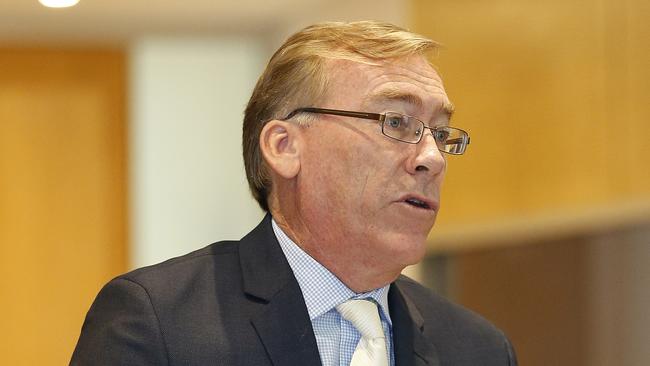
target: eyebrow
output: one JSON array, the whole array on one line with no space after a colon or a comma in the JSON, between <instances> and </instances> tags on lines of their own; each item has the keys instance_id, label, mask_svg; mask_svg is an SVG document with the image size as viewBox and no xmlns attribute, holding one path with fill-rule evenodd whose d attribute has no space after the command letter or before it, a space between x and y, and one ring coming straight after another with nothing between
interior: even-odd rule
<instances>
[{"instance_id":1,"label":"eyebrow","mask_svg":"<svg viewBox=\"0 0 650 366\"><path fill-rule=\"evenodd\" d=\"M424 104L422 100L419 96L410 93L406 93L397 89L385 89L376 94L373 94L368 97L368 100L384 100L391 101L395 100L404 102L412 105L420 109ZM442 106L442 111L450 120L455 110L454 104L447 102L446 101Z\"/></svg>"}]
</instances>

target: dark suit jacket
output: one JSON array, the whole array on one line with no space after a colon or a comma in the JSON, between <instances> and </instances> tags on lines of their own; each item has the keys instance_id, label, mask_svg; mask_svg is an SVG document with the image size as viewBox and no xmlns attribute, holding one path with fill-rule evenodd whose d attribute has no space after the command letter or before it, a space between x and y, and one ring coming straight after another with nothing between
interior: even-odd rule
<instances>
[{"instance_id":1,"label":"dark suit jacket","mask_svg":"<svg viewBox=\"0 0 650 366\"><path fill-rule=\"evenodd\" d=\"M278 244L267 216L257 227L240 241L220 242L189 254L149 267L142 268L113 279L101 290L86 316L78 343L71 360L71 365L279 365L320 365L319 353L309 317L299 286ZM508 341L502 332L475 314L451 303L406 277L401 277L391 285L389 292L389 307L393 325L396 365L430 365L503 366L516 364L515 357Z\"/></svg>"}]
</instances>

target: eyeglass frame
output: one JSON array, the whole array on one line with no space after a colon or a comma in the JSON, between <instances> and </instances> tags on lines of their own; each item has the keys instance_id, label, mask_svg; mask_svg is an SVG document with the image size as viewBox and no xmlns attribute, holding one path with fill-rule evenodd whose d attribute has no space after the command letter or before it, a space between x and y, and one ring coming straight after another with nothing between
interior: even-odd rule
<instances>
[{"instance_id":1,"label":"eyeglass frame","mask_svg":"<svg viewBox=\"0 0 650 366\"><path fill-rule=\"evenodd\" d=\"M467 131L455 127L445 126L429 127L422 121L415 117L395 112L376 113L349 111L344 110L330 109L311 107L302 107L294 110L283 119L287 120L292 118L296 115L303 112L319 114L324 114L358 118L371 120L375 120L381 122L381 131L384 136L404 143L413 144L417 144L422 140L424 133L419 134L417 141L407 141L388 135L384 131L384 125L387 113L392 113L415 120L420 123L423 128L429 129L432 133L437 132L438 128L459 131L462 139L460 146L462 147L462 151L458 153L443 150L438 145L437 140L436 143L438 150L446 154L455 155L463 155L467 149L467 147L470 143L470 137Z\"/></svg>"}]
</instances>

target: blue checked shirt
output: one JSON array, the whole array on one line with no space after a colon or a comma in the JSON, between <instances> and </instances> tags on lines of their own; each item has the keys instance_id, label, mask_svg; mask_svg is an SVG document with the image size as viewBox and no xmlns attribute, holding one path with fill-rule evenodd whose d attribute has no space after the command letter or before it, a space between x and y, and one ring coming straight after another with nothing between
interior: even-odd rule
<instances>
[{"instance_id":1,"label":"blue checked shirt","mask_svg":"<svg viewBox=\"0 0 650 366\"><path fill-rule=\"evenodd\" d=\"M277 238L301 289L315 335L321 360L323 366L346 366L350 364L353 354L361 335L351 323L341 317L334 307L350 299L370 299L379 305L381 322L386 339L386 347L391 366L395 364L394 360L392 336L392 324L388 310L388 293L389 285L366 293L357 294L340 281L337 277L305 252L286 235L272 219L272 227Z\"/></svg>"}]
</instances>

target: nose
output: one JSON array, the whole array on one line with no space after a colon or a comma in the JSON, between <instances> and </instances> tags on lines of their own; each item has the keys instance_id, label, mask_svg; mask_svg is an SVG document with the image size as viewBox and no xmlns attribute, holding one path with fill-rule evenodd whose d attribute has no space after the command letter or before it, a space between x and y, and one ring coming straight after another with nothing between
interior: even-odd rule
<instances>
[{"instance_id":1,"label":"nose","mask_svg":"<svg viewBox=\"0 0 650 366\"><path fill-rule=\"evenodd\" d=\"M409 160L408 167L409 173L414 174L424 174L436 176L445 171L446 163L446 159L440 151L430 130L426 129L421 141L415 145L415 151Z\"/></svg>"}]
</instances>

